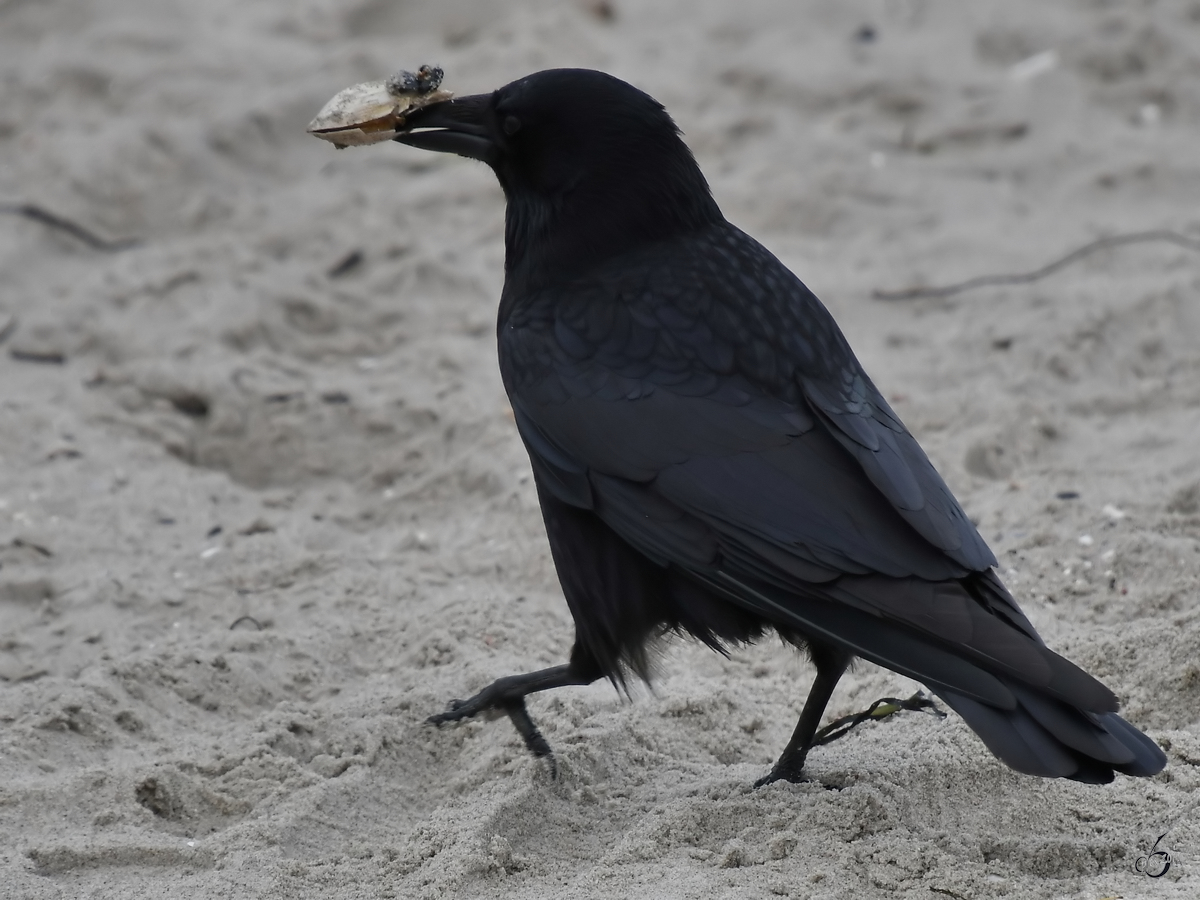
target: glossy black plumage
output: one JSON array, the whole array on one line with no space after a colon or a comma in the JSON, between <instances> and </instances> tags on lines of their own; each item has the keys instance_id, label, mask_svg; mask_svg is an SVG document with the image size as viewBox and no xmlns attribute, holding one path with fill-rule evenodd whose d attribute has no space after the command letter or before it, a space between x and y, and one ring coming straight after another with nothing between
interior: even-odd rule
<instances>
[{"instance_id":1,"label":"glossy black plumage","mask_svg":"<svg viewBox=\"0 0 1200 900\"><path fill-rule=\"evenodd\" d=\"M525 711L523 695L545 688L646 672L645 647L669 630L689 633L717 648L774 630L811 653L820 674L792 741L769 778L798 778L829 693L852 656L860 656L920 680L965 719L996 755L1021 772L1091 781L1157 772L1166 759L1154 743L1116 716L1117 700L1104 686L1045 646L992 569L996 560L923 452L862 369L832 318L810 291L767 250L725 220L670 118L652 98L609 76L577 69L538 73L493 93L426 107L399 141L484 159L495 170L507 196L506 279L497 323L501 371L534 472L556 567L578 631L568 665L499 682L433 721L452 721L492 707L507 710L534 753L550 753Z\"/></svg>"}]
</instances>

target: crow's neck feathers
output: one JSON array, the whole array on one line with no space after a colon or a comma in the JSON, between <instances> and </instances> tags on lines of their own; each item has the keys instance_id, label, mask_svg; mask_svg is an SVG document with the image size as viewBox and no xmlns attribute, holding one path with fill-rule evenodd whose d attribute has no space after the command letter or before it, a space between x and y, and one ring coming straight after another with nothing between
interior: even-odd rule
<instances>
[{"instance_id":1,"label":"crow's neck feathers","mask_svg":"<svg viewBox=\"0 0 1200 900\"><path fill-rule=\"evenodd\" d=\"M574 142L576 151L570 168L558 171L550 184L536 184L537 175L517 168L497 172L506 195L506 287L526 291L578 276L608 259L643 246L694 232L724 220L704 177L670 117L657 106L629 122L597 123Z\"/></svg>"}]
</instances>

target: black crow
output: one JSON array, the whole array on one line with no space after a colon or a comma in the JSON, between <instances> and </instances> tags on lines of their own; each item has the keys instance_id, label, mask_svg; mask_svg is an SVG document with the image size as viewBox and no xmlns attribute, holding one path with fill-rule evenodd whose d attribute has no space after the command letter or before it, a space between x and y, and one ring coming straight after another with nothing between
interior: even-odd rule
<instances>
[{"instance_id":1,"label":"black crow","mask_svg":"<svg viewBox=\"0 0 1200 900\"><path fill-rule=\"evenodd\" d=\"M1116 771L1144 777L1162 770L1166 757L1154 742L1120 718L1112 691L1046 646L994 571L996 560L920 447L864 371L829 313L805 285L760 244L726 221L673 121L659 102L603 72L564 69L536 73L490 93L435 103L409 115L397 142L482 160L495 170L507 200L505 276L497 327L502 377L531 462L555 566L577 630L568 664L499 680L429 721L440 724L495 710L507 713L535 755L551 751L527 714L525 696L551 688L648 675L647 647L668 632L687 633L718 650L774 631L809 654L818 672L791 740L765 781L799 779L826 703L851 659L861 657L920 681L962 716L995 755L1019 772L1107 783Z\"/></svg>"}]
</instances>

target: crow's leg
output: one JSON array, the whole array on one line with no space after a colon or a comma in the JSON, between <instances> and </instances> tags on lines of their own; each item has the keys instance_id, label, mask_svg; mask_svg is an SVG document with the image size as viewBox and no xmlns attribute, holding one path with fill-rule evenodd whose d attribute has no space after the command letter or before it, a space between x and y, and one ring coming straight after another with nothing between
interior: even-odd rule
<instances>
[{"instance_id":1,"label":"crow's leg","mask_svg":"<svg viewBox=\"0 0 1200 900\"><path fill-rule=\"evenodd\" d=\"M533 722L526 708L525 697L533 693L565 686L590 684L602 676L599 668L585 651L577 644L573 651L570 663L525 674L501 677L467 700L452 700L447 711L429 717L425 722L435 725L459 721L487 712L502 713L508 716L527 747L534 756L548 759L553 777L557 777L557 768L550 746Z\"/></svg>"},{"instance_id":2,"label":"crow's leg","mask_svg":"<svg viewBox=\"0 0 1200 900\"><path fill-rule=\"evenodd\" d=\"M823 713L838 681L850 662L851 654L829 645L809 642L810 655L818 671L792 737L770 773L757 781L755 788L780 780L798 782L803 780L803 768Z\"/></svg>"}]
</instances>

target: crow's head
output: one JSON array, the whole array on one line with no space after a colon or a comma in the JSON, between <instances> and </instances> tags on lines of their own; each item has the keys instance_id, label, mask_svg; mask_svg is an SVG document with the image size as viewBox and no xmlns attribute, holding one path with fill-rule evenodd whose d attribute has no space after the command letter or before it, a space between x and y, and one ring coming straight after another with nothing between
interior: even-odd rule
<instances>
[{"instance_id":1,"label":"crow's head","mask_svg":"<svg viewBox=\"0 0 1200 900\"><path fill-rule=\"evenodd\" d=\"M411 114L397 141L419 148L455 153L486 162L495 172L508 199L507 256L510 277L518 266L533 280L574 275L582 268L629 249L700 228L722 218L706 182L670 116L655 99L611 75L589 70L561 69L535 73L485 95L468 96L430 105Z\"/></svg>"}]
</instances>

